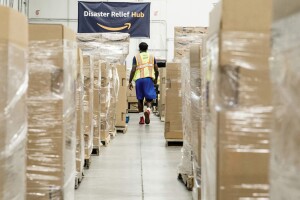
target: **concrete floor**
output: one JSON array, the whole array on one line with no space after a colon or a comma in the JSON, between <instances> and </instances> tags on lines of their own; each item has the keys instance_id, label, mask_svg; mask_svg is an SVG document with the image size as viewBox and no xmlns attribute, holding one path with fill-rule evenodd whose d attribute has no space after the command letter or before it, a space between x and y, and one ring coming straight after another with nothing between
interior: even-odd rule
<instances>
[{"instance_id":1,"label":"concrete floor","mask_svg":"<svg viewBox=\"0 0 300 200\"><path fill-rule=\"evenodd\" d=\"M127 134L118 134L107 147L103 147L99 157L93 157L90 169L85 171L85 177L78 190L76 190L75 197L76 200L192 200L192 195L181 182L177 180L177 167L181 156L180 147L166 147L163 134L164 124L160 122L159 118L155 116L151 115L151 126L142 125L138 125L138 114L130 114L130 119Z\"/></svg>"}]
</instances>

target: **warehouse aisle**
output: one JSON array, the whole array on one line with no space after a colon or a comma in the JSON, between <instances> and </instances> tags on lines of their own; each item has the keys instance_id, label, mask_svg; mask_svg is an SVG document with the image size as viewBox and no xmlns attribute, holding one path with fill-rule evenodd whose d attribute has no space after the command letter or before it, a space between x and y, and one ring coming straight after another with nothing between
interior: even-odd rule
<instances>
[{"instance_id":1,"label":"warehouse aisle","mask_svg":"<svg viewBox=\"0 0 300 200\"><path fill-rule=\"evenodd\" d=\"M192 200L191 192L187 191L182 183L177 180L177 166L181 155L180 151L180 147L166 147L163 132L164 124L160 122L158 118L152 115L151 122L151 126L141 126L137 124L138 120L137 114L130 114L129 128L126 134L118 134L116 138L110 143L108 147L102 149L100 157L93 157L92 163L90 169L85 171L85 178L77 191L76 189L76 200L175 200Z\"/></svg>"}]
</instances>

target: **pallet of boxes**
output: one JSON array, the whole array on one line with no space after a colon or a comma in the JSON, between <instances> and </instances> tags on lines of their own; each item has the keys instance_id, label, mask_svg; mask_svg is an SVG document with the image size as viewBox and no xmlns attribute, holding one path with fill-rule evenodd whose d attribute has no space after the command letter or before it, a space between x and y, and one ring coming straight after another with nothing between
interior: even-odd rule
<instances>
[{"instance_id":1,"label":"pallet of boxes","mask_svg":"<svg viewBox=\"0 0 300 200\"><path fill-rule=\"evenodd\" d=\"M199 136L200 118L201 113L200 106L200 72L201 68L200 63L200 49L207 32L207 27L175 27L175 60L180 63L181 69L181 83L182 113L182 124L183 140L182 155L178 170L179 177L190 191L193 189L194 182L193 163L193 159L195 156L194 147L194 143L198 143Z\"/></svg>"},{"instance_id":2,"label":"pallet of boxes","mask_svg":"<svg viewBox=\"0 0 300 200\"><path fill-rule=\"evenodd\" d=\"M0 25L1 29L0 34L0 86L0 138L0 180L0 199L8 200L13 199L26 199L26 160L27 114L26 96L28 81L28 67L27 63L28 47L28 23L26 17L11 8L0 6Z\"/></svg>"},{"instance_id":3,"label":"pallet of boxes","mask_svg":"<svg viewBox=\"0 0 300 200\"><path fill-rule=\"evenodd\" d=\"M181 67L179 63L167 63L166 80L166 102L165 129L165 133L164 133L167 144L168 145L174 142L182 142L183 137L182 132L182 109L181 86Z\"/></svg>"},{"instance_id":4,"label":"pallet of boxes","mask_svg":"<svg viewBox=\"0 0 300 200\"><path fill-rule=\"evenodd\" d=\"M99 148L102 142L106 147L111 140L111 136L116 136L116 131L115 127L117 118L116 113L117 102L119 89L119 80L117 66L123 63L128 53L129 39L129 34L121 33L103 33L99 34L97 33L93 34L83 33L77 34L77 39L81 48L83 49L83 53L87 56L86 62L86 66L94 70L85 72L86 76L92 77L93 84L89 87L92 92L93 90L93 97L89 105L93 107L93 120L92 124L93 130L93 134L91 133L93 140L93 148L96 155L99 155ZM86 77L88 81L90 78Z\"/></svg>"},{"instance_id":5,"label":"pallet of boxes","mask_svg":"<svg viewBox=\"0 0 300 200\"><path fill-rule=\"evenodd\" d=\"M174 63L167 63L166 70L166 76L165 80L166 84L165 107L165 138L167 143L178 142L183 142L182 112L182 91L181 78L182 80L181 64L182 60L189 56L190 46L193 44L202 42L203 35L207 32L207 28L197 27L175 27L174 32Z\"/></svg>"},{"instance_id":6,"label":"pallet of boxes","mask_svg":"<svg viewBox=\"0 0 300 200\"><path fill-rule=\"evenodd\" d=\"M101 106L100 102L101 88L101 62L99 62L99 55L94 55L93 69L94 77L93 96L93 148L92 155L94 155L99 156L100 152L101 140Z\"/></svg>"},{"instance_id":7,"label":"pallet of boxes","mask_svg":"<svg viewBox=\"0 0 300 200\"><path fill-rule=\"evenodd\" d=\"M94 83L93 85L94 80L93 59L93 55L83 52L83 66L84 86L84 90L83 94L84 94L83 100L84 120L84 130L85 152L85 166L88 170L89 169L91 162L91 156L93 149L94 126L93 120L94 114L94 102L93 104L94 96Z\"/></svg>"},{"instance_id":8,"label":"pallet of boxes","mask_svg":"<svg viewBox=\"0 0 300 200\"><path fill-rule=\"evenodd\" d=\"M158 108L160 119L163 122L165 122L166 103L166 67L162 67L164 68L159 68L159 95Z\"/></svg>"},{"instance_id":9,"label":"pallet of boxes","mask_svg":"<svg viewBox=\"0 0 300 200\"><path fill-rule=\"evenodd\" d=\"M210 24L208 33L207 52L208 89L207 110L202 137L201 162L201 174L203 182L201 184L201 199L219 200L224 199L236 200L241 199L269 199L269 172L271 125L272 110L271 99L271 86L269 69L270 46L270 33L272 10L272 0L244 0L240 1L230 0L223 0L222 3L217 4L210 15Z\"/></svg>"},{"instance_id":10,"label":"pallet of boxes","mask_svg":"<svg viewBox=\"0 0 300 200\"><path fill-rule=\"evenodd\" d=\"M118 97L119 89L119 79L117 67L114 63L110 63L110 98L109 117L109 134L113 137L117 136L116 135L116 126L115 128L116 120L116 109Z\"/></svg>"},{"instance_id":11,"label":"pallet of boxes","mask_svg":"<svg viewBox=\"0 0 300 200\"><path fill-rule=\"evenodd\" d=\"M76 95L76 117L77 121L76 126L76 170L75 185L75 189L77 189L83 178L84 174L85 155L84 148L85 144L84 143L84 111L83 106L84 98L83 100L84 94L84 78L82 70L83 70L83 58L82 51L78 48L77 55L77 68Z\"/></svg>"},{"instance_id":12,"label":"pallet of boxes","mask_svg":"<svg viewBox=\"0 0 300 200\"><path fill-rule=\"evenodd\" d=\"M126 119L127 111L127 87L127 82L126 66L124 65L118 65L117 68L117 70L119 78L119 89L117 102L116 107L116 121L115 128L116 126L116 131L124 133L126 133L127 129Z\"/></svg>"},{"instance_id":13,"label":"pallet of boxes","mask_svg":"<svg viewBox=\"0 0 300 200\"><path fill-rule=\"evenodd\" d=\"M76 36L74 32L62 25L30 24L29 29L30 50L29 51L29 79L27 105L28 111L27 173L27 199L39 199L48 200L53 198L60 199L74 199L75 161L76 149L76 93L77 61L76 57L77 53Z\"/></svg>"}]
</instances>

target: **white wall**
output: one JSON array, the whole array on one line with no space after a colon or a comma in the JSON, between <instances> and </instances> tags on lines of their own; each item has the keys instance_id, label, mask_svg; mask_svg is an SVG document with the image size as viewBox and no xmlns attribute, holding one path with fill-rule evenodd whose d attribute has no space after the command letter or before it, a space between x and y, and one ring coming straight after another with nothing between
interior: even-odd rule
<instances>
[{"instance_id":1,"label":"white wall","mask_svg":"<svg viewBox=\"0 0 300 200\"><path fill-rule=\"evenodd\" d=\"M178 0L149 0L148 2L151 2L151 39L131 39L132 43L130 49L130 54L127 61L129 66L133 56L136 52L139 41L145 41L149 43L149 48L152 49L157 57L166 58L170 61L173 59L174 51L174 26L208 26L209 14L212 7L212 3L217 0L184 0L186 1ZM60 23L70 27L75 31L77 31L77 0L29 0L29 11L28 15L31 22L56 23ZM138 2L137 0L108 0L111 1ZM96 0L88 0L92 2ZM140 0L139 2L147 2Z\"/></svg>"}]
</instances>

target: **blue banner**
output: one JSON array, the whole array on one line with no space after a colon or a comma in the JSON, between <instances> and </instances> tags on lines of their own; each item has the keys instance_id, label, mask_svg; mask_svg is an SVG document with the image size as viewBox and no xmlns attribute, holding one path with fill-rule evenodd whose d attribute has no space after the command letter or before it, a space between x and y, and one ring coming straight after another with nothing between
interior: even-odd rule
<instances>
[{"instance_id":1,"label":"blue banner","mask_svg":"<svg viewBox=\"0 0 300 200\"><path fill-rule=\"evenodd\" d=\"M113 32L118 32L129 33L131 37L150 37L150 3L139 3L117 2L84 2L78 1L78 33L90 33Z\"/></svg>"}]
</instances>

